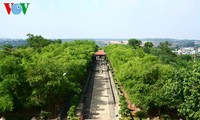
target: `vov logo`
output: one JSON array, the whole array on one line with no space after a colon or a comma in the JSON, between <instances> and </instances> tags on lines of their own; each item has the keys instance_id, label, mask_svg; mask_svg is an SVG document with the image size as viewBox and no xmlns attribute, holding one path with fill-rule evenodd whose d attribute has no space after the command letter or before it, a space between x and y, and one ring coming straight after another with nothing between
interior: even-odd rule
<instances>
[{"instance_id":1,"label":"vov logo","mask_svg":"<svg viewBox=\"0 0 200 120\"><path fill-rule=\"evenodd\" d=\"M26 13L30 3L4 3L6 10L9 16L11 12L15 15L19 15L22 11L25 16Z\"/></svg>"}]
</instances>

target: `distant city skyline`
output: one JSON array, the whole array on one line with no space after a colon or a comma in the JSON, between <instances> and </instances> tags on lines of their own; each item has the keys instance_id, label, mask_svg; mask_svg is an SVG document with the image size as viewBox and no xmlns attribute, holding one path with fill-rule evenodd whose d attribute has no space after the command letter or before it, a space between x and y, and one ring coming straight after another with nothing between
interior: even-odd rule
<instances>
[{"instance_id":1,"label":"distant city skyline","mask_svg":"<svg viewBox=\"0 0 200 120\"><path fill-rule=\"evenodd\" d=\"M185 39L195 39L200 40L200 0L153 0L149 1L145 0L86 0L66 0L52 1L30 0L0 0L0 38L23 38L23 39L27 38L26 34L30 33L36 35L41 35L46 38L56 39L57 38L108 38L112 39L119 38L162 38ZM5 2L24 3L30 3L29 7L27 11L26 15L8 15L5 8L4 4Z\"/></svg>"}]
</instances>

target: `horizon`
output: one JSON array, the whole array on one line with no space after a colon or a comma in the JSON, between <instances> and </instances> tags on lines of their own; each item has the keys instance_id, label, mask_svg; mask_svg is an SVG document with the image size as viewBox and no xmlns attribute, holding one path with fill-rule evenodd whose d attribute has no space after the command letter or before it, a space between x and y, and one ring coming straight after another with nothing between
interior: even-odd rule
<instances>
[{"instance_id":1,"label":"horizon","mask_svg":"<svg viewBox=\"0 0 200 120\"><path fill-rule=\"evenodd\" d=\"M128 41L130 39L147 40L147 39L151 40L155 40L158 39L162 40L166 39L171 40L195 40L200 41L200 39L183 39L169 38L44 38L47 39L54 40L58 39L65 40L127 40ZM28 38L0 38L0 42L2 39L11 40L25 40Z\"/></svg>"}]
</instances>

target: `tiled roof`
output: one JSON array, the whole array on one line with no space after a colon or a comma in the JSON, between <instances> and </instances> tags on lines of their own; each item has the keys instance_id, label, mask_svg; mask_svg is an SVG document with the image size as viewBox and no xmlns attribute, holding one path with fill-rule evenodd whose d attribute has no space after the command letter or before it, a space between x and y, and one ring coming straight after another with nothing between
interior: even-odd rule
<instances>
[{"instance_id":1,"label":"tiled roof","mask_svg":"<svg viewBox=\"0 0 200 120\"><path fill-rule=\"evenodd\" d=\"M97 55L106 55L106 54L103 50L99 50L94 54Z\"/></svg>"}]
</instances>

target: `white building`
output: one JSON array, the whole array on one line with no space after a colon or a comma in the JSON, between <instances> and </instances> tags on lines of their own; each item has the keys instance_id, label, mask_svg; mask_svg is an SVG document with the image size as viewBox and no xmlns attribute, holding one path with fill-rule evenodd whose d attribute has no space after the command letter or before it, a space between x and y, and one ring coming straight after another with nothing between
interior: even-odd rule
<instances>
[{"instance_id":1,"label":"white building","mask_svg":"<svg viewBox=\"0 0 200 120\"><path fill-rule=\"evenodd\" d=\"M174 53L182 55L180 54L199 54L200 53L200 49L196 49L193 47L183 47L185 48L181 48L177 50L173 51Z\"/></svg>"}]
</instances>

